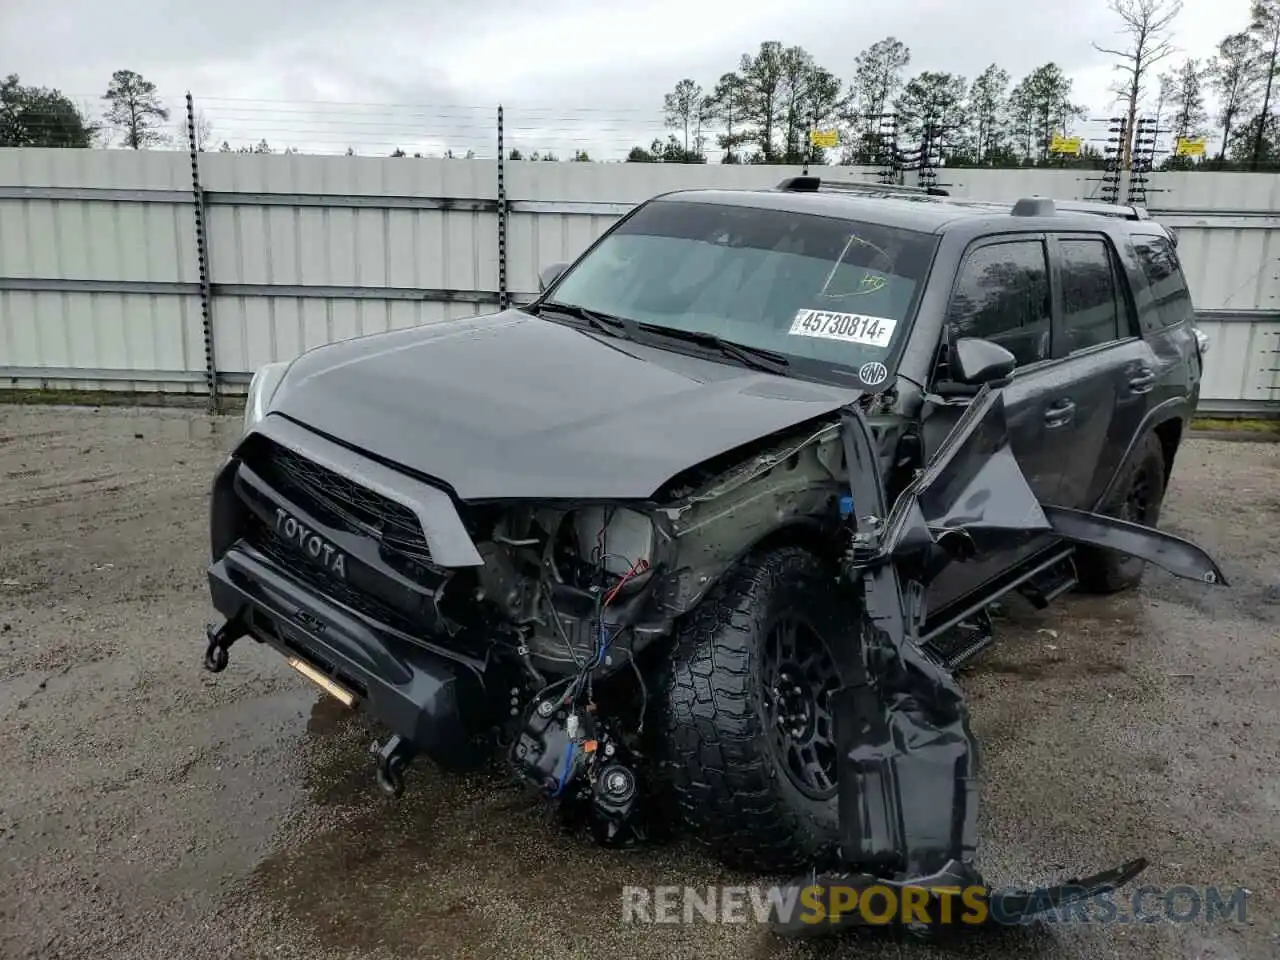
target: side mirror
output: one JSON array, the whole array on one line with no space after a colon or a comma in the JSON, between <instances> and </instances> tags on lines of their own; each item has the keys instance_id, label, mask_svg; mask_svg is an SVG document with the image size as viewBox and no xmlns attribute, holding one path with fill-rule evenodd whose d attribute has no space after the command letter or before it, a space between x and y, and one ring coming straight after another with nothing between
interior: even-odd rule
<instances>
[{"instance_id":1,"label":"side mirror","mask_svg":"<svg viewBox=\"0 0 1280 960\"><path fill-rule=\"evenodd\" d=\"M539 283L539 293L543 292L555 282L565 271L569 265L567 262L557 262L545 266L539 273L538 281Z\"/></svg>"},{"instance_id":2,"label":"side mirror","mask_svg":"<svg viewBox=\"0 0 1280 960\"><path fill-rule=\"evenodd\" d=\"M980 385L1005 379L1012 374L1017 364L1016 358L1009 350L991 341L977 338L958 338L953 344L951 363L952 374L955 379L967 385Z\"/></svg>"}]
</instances>

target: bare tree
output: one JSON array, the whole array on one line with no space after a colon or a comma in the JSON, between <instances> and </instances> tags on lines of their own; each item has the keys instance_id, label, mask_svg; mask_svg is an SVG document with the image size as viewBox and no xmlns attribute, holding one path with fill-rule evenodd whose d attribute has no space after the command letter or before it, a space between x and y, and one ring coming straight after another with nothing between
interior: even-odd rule
<instances>
[{"instance_id":1,"label":"bare tree","mask_svg":"<svg viewBox=\"0 0 1280 960\"><path fill-rule=\"evenodd\" d=\"M194 118L196 149L201 152L208 150L213 139L213 127L212 123L203 111L196 110ZM175 126L180 142L185 143L189 142L189 131L185 113Z\"/></svg>"},{"instance_id":2,"label":"bare tree","mask_svg":"<svg viewBox=\"0 0 1280 960\"><path fill-rule=\"evenodd\" d=\"M1123 145L1122 164L1125 169L1131 168L1134 130L1138 106L1144 94L1144 83L1152 67L1172 54L1175 48L1169 34L1174 21L1182 9L1182 0L1109 0L1109 8L1122 22L1117 32L1127 38L1127 44L1119 49L1092 44L1099 51L1118 58L1115 69L1121 76L1113 90L1126 106L1128 136Z\"/></svg>"}]
</instances>

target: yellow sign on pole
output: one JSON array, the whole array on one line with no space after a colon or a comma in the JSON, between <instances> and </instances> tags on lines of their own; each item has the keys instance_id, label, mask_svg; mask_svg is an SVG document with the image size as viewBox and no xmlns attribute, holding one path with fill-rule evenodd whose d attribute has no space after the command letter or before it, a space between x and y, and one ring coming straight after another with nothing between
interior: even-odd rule
<instances>
[{"instance_id":1,"label":"yellow sign on pole","mask_svg":"<svg viewBox=\"0 0 1280 960\"><path fill-rule=\"evenodd\" d=\"M810 133L810 141L812 146L820 148L834 148L838 146L839 140L838 130L834 129L828 130L812 130Z\"/></svg>"},{"instance_id":2,"label":"yellow sign on pole","mask_svg":"<svg viewBox=\"0 0 1280 960\"><path fill-rule=\"evenodd\" d=\"M1204 156L1206 149L1206 139L1202 137L1198 138L1186 138L1180 137L1176 139L1175 151L1175 155L1180 156Z\"/></svg>"},{"instance_id":3,"label":"yellow sign on pole","mask_svg":"<svg viewBox=\"0 0 1280 960\"><path fill-rule=\"evenodd\" d=\"M1054 153L1074 155L1080 155L1082 144L1082 138L1078 137L1066 137L1055 133L1052 137L1050 147L1050 152Z\"/></svg>"}]
</instances>

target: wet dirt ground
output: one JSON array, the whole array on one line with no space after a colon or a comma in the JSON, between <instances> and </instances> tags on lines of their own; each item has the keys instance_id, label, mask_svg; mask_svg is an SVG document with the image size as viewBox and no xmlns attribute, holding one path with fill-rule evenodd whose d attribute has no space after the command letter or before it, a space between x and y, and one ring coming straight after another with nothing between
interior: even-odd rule
<instances>
[{"instance_id":1,"label":"wet dirt ground","mask_svg":"<svg viewBox=\"0 0 1280 960\"><path fill-rule=\"evenodd\" d=\"M267 650L246 641L233 650L230 670L214 677L199 667L206 619L206 493L215 466L234 440L237 423L185 411L0 407L0 956L53 958L730 957L934 956L937 950L870 937L813 943L781 942L755 924L626 925L620 922L623 885L746 883L681 844L637 852L606 852L555 829L548 815L490 777L450 778L419 765L402 800L391 804L375 793L366 750L375 733L338 710ZM950 956L1267 958L1280 955L1280 560L1280 445L1193 440L1185 444L1176 467L1163 525L1210 548L1234 585L1214 590L1152 571L1140 592L1109 601L1071 596L1044 613L1011 606L998 645L963 676L983 754L980 864L992 884L1031 883L1089 873L1139 855L1151 859L1143 884L1249 889L1245 920L1096 924L1045 924L966 939Z\"/></svg>"}]
</instances>

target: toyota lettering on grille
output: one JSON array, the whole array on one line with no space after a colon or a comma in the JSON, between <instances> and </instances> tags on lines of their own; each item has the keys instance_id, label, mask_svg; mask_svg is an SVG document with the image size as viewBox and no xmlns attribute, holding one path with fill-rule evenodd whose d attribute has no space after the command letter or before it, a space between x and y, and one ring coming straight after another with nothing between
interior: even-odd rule
<instances>
[{"instance_id":1,"label":"toyota lettering on grille","mask_svg":"<svg viewBox=\"0 0 1280 960\"><path fill-rule=\"evenodd\" d=\"M276 532L293 546L299 549L331 573L345 579L345 555L330 543L302 523L282 508L277 508L275 526Z\"/></svg>"}]
</instances>

